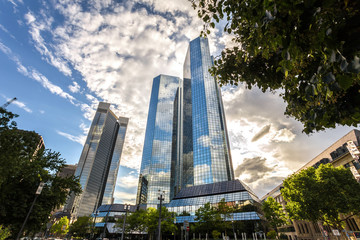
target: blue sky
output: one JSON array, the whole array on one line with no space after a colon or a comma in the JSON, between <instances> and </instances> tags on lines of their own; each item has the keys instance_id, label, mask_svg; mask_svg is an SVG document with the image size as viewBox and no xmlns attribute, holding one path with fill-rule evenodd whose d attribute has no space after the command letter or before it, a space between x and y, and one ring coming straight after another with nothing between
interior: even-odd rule
<instances>
[{"instance_id":1,"label":"blue sky","mask_svg":"<svg viewBox=\"0 0 360 240\"><path fill-rule=\"evenodd\" d=\"M56 0L46 1L0 0L0 105L14 97L19 98L7 108L20 115L17 120L19 128L36 131L43 136L47 148L60 152L70 165L78 162L87 132L99 101L106 101L112 103L112 109L116 115L130 118L129 127L127 132L115 196L116 202L134 203L143 144L152 79L159 74L167 74L182 77L182 67L189 41L199 36L202 25L189 1L183 0L174 1L156 0L125 1L99 0ZM234 169L237 177L246 182L260 197L277 185L285 178L353 128L341 127L308 136L301 133L302 126L293 119L284 117L285 105L277 94L263 93L256 89L250 91L241 86L236 88L230 87L223 88L223 97L230 139ZM210 48L215 57L226 46L231 46L231 36L224 35L221 29L217 29L209 36Z\"/></svg>"}]
</instances>

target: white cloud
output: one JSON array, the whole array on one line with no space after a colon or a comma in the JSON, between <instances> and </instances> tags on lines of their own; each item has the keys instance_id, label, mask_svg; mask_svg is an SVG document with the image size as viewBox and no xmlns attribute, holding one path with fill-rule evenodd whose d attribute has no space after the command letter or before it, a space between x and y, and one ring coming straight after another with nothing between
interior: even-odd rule
<instances>
[{"instance_id":1,"label":"white cloud","mask_svg":"<svg viewBox=\"0 0 360 240\"><path fill-rule=\"evenodd\" d=\"M138 183L138 178L133 175L130 175L130 174L126 176L120 176L118 177L116 185L118 185L124 188L133 188L137 187Z\"/></svg>"},{"instance_id":2,"label":"white cloud","mask_svg":"<svg viewBox=\"0 0 360 240\"><path fill-rule=\"evenodd\" d=\"M129 11L134 5L130 1L123 6L112 2L112 11L98 11L108 5L97 1L90 5L97 10L87 12L81 11L82 7L79 3L70 1L65 3L57 3L56 8L65 18L65 22L51 31L58 44L54 48L55 54L70 63L81 74L89 89L97 99L102 99L115 105L114 114L130 118L127 133L122 160L122 165L138 169L140 165L141 155L151 88L153 78L160 74L166 74L182 77L182 67L189 39L197 36L199 32L194 25L190 26L191 21L199 23L197 18L188 21L184 19L177 21L158 15L149 14L145 10ZM167 9L179 9L183 12L194 14L188 1L180 1L179 3L171 4L156 3L155 8L161 12ZM86 114L86 119L91 119L94 113L88 109L97 109L95 107L82 104L81 108ZM133 136L137 136L131 144L127 144L128 139ZM171 35L178 36L180 40L170 39Z\"/></svg>"},{"instance_id":3,"label":"white cloud","mask_svg":"<svg viewBox=\"0 0 360 240\"><path fill-rule=\"evenodd\" d=\"M17 99L13 101L12 100L11 104L15 105L20 108L21 108L27 112L30 113L32 113L32 110L31 109L27 107L25 103L20 101ZM8 98L8 97L2 94L1 95L6 101L7 102L11 101L12 99L13 98Z\"/></svg>"},{"instance_id":4,"label":"white cloud","mask_svg":"<svg viewBox=\"0 0 360 240\"><path fill-rule=\"evenodd\" d=\"M131 204L135 204L136 202L136 193L132 193L121 191L118 191L114 192L114 198L117 199L118 203L122 203L124 204L126 203Z\"/></svg>"},{"instance_id":5,"label":"white cloud","mask_svg":"<svg viewBox=\"0 0 360 240\"><path fill-rule=\"evenodd\" d=\"M283 128L285 129L280 129L275 135L272 139L273 141L278 142L290 142L294 140L296 136L296 134L292 133L289 129Z\"/></svg>"},{"instance_id":6,"label":"white cloud","mask_svg":"<svg viewBox=\"0 0 360 240\"><path fill-rule=\"evenodd\" d=\"M15 101L11 104L13 104L21 108L27 112L30 113L32 113L32 110L25 105L26 104L18 100Z\"/></svg>"},{"instance_id":7,"label":"white cloud","mask_svg":"<svg viewBox=\"0 0 360 240\"><path fill-rule=\"evenodd\" d=\"M60 135L74 142L76 142L82 145L84 145L84 144L86 140L86 135L75 136L58 130L56 132Z\"/></svg>"},{"instance_id":8,"label":"white cloud","mask_svg":"<svg viewBox=\"0 0 360 240\"><path fill-rule=\"evenodd\" d=\"M43 87L47 89L52 93L57 95L68 100L73 104L75 104L76 99L72 96L69 94L65 92L58 86L49 81L46 77L35 69L30 67L31 68L26 68L21 62L19 58L11 51L11 49L6 46L1 42L0 43L0 51L1 51L6 54L9 58L17 64L17 68L18 72L19 72L25 76L33 79L40 83Z\"/></svg>"},{"instance_id":9,"label":"white cloud","mask_svg":"<svg viewBox=\"0 0 360 240\"><path fill-rule=\"evenodd\" d=\"M83 8L83 4L78 1L64 0L55 3L56 10L63 18L63 22L54 25L52 16L42 13L38 15L29 11L25 16L25 20L30 28L29 32L36 48L48 62L69 77L73 71L79 72L85 84L82 88L87 101L81 104L70 95L58 88L43 76L33 69L22 65L18 58L10 54L20 73L35 79L52 92L72 102L80 108L87 120L92 120L99 101L106 101L112 103L112 109L116 115L130 118L120 165L139 170L152 83L152 79L160 74L165 74L182 77L182 69L189 40L198 37L202 27L201 21L197 17L188 0L173 1L149 0L140 1L156 13L160 12L165 14L153 14L144 8L134 8L134 2L130 1L119 3L111 1L90 0L88 8ZM251 170L244 171L240 178L246 181L253 181L248 183L257 193L263 193L268 190L269 183L276 185L288 174L310 159L316 149L315 145L305 144L309 138L301 133L302 126L293 119L284 117L285 104L277 94L263 93L256 88L247 91L243 85L237 88L227 86L222 89L234 168L242 165L246 159L260 158L270 170L277 166L276 170L265 171L263 175L255 179ZM231 46L230 36L226 35L219 37L220 30L214 30L209 37L211 53L218 54L222 46ZM210 138L205 136L198 141L209 147ZM8 55L9 49L0 42L0 50ZM79 142L79 138L62 132L64 136ZM83 124L79 127L87 134L88 126ZM78 93L77 85L73 83L71 89ZM134 194L123 196L129 199L135 198ZM250 141L258 134L256 141Z\"/></svg>"},{"instance_id":10,"label":"white cloud","mask_svg":"<svg viewBox=\"0 0 360 240\"><path fill-rule=\"evenodd\" d=\"M35 16L30 12L28 12L24 17L29 27L29 32L35 44L35 48L45 57L47 62L55 67L60 71L67 76L71 76L72 72L65 61L62 59L58 57L46 46L46 42L41 35L41 31L48 30L50 30L52 20L53 19L49 18L45 21L41 21L37 20Z\"/></svg>"},{"instance_id":11,"label":"white cloud","mask_svg":"<svg viewBox=\"0 0 360 240\"><path fill-rule=\"evenodd\" d=\"M73 82L72 84L74 85L70 85L68 86L69 90L73 93L76 93L80 91L80 87L78 83L74 81Z\"/></svg>"}]
</instances>

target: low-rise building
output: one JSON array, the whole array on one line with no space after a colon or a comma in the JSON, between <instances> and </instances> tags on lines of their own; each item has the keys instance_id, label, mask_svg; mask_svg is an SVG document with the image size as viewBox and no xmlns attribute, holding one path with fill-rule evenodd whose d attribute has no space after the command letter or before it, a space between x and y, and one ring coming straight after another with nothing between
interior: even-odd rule
<instances>
[{"instance_id":1,"label":"low-rise building","mask_svg":"<svg viewBox=\"0 0 360 240\"><path fill-rule=\"evenodd\" d=\"M295 174L306 168L311 167L317 168L320 164L332 163L334 167L343 166L348 168L352 171L354 178L360 181L360 176L359 172L360 168L360 164L358 160L360 153L358 150L360 142L360 131L354 129L337 141L299 169ZM288 222L290 223L279 228L279 232L287 235L289 240L313 240L322 239L325 237L329 239L339 239L334 234L331 228L321 223L314 223L306 221L293 220ZM349 235L355 239L355 235L360 236L360 216L352 216L345 221L345 229ZM261 198L263 201L270 197L272 197L284 207L285 207L286 203L282 196L280 191L283 185L281 184Z\"/></svg>"}]
</instances>

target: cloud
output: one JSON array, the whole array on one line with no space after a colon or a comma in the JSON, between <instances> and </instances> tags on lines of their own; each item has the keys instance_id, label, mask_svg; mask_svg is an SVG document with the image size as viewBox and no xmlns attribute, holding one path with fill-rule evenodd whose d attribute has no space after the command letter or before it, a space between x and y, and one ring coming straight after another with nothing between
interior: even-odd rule
<instances>
[{"instance_id":1,"label":"cloud","mask_svg":"<svg viewBox=\"0 0 360 240\"><path fill-rule=\"evenodd\" d=\"M68 86L69 90L73 93L76 93L80 91L80 87L78 83L74 81L73 82L72 84L74 85L70 85Z\"/></svg>"},{"instance_id":2,"label":"cloud","mask_svg":"<svg viewBox=\"0 0 360 240\"><path fill-rule=\"evenodd\" d=\"M116 185L120 185L124 188L133 188L137 187L138 183L138 177L134 176L129 173L129 175L121 177L118 177Z\"/></svg>"},{"instance_id":3,"label":"cloud","mask_svg":"<svg viewBox=\"0 0 360 240\"><path fill-rule=\"evenodd\" d=\"M264 136L269 133L271 125L269 124L265 126L257 133L255 135L251 140L253 142L257 141L258 140Z\"/></svg>"},{"instance_id":4,"label":"cloud","mask_svg":"<svg viewBox=\"0 0 360 240\"><path fill-rule=\"evenodd\" d=\"M29 32L35 44L35 47L38 51L40 53L44 56L47 62L55 67L60 71L67 76L71 76L72 72L65 61L61 58L54 54L53 53L46 45L46 41L44 39L41 35L41 31L51 30L50 29L51 25L53 21L53 19L51 18L47 18L46 21L42 21L36 18L33 13L29 12L28 12L24 17L28 26L29 26Z\"/></svg>"},{"instance_id":5,"label":"cloud","mask_svg":"<svg viewBox=\"0 0 360 240\"><path fill-rule=\"evenodd\" d=\"M15 105L20 108L21 108L27 112L30 113L32 113L32 110L31 109L27 107L25 103L20 101L17 98L16 100L11 102L11 104ZM11 100L12 100L12 98L8 98L8 97L2 94L0 95L5 99L6 99L7 102Z\"/></svg>"},{"instance_id":6,"label":"cloud","mask_svg":"<svg viewBox=\"0 0 360 240\"><path fill-rule=\"evenodd\" d=\"M121 203L125 204L126 203L131 204L135 204L136 202L136 193L132 193L121 191L115 191L114 194L114 198L118 200L117 204L118 203L122 204Z\"/></svg>"},{"instance_id":7,"label":"cloud","mask_svg":"<svg viewBox=\"0 0 360 240\"><path fill-rule=\"evenodd\" d=\"M57 133L62 136L70 140L71 141L76 142L82 145L84 145L84 144L86 140L86 135L75 136L58 130L56 130Z\"/></svg>"},{"instance_id":8,"label":"cloud","mask_svg":"<svg viewBox=\"0 0 360 240\"><path fill-rule=\"evenodd\" d=\"M259 157L255 157L253 158L246 158L244 159L242 164L238 165L236 169L234 171L235 176L239 177L243 174L244 174L248 177L246 177L247 182L254 182L261 178L269 172L273 171L275 169L266 165L266 159Z\"/></svg>"},{"instance_id":9,"label":"cloud","mask_svg":"<svg viewBox=\"0 0 360 240\"><path fill-rule=\"evenodd\" d=\"M6 46L1 42L0 43L0 51L1 51L5 54L13 61L17 64L17 71L24 75L25 76L33 79L40 83L43 87L47 89L52 93L57 95L68 100L73 104L75 104L75 98L69 94L65 92L58 86L49 81L46 77L35 69L30 67L31 68L26 68L21 62L19 58L11 51L11 49Z\"/></svg>"},{"instance_id":10,"label":"cloud","mask_svg":"<svg viewBox=\"0 0 360 240\"><path fill-rule=\"evenodd\" d=\"M20 101L17 100L12 103L13 104L21 108L27 112L30 113L32 113L32 110L25 105L26 104Z\"/></svg>"},{"instance_id":11,"label":"cloud","mask_svg":"<svg viewBox=\"0 0 360 240\"><path fill-rule=\"evenodd\" d=\"M156 76L163 74L181 77L183 64L189 40L199 36L202 25L191 5L187 0L182 0L174 2L155 1L142 1L141 4L129 1L120 3L99 1L94 0L89 3L82 4L76 1L62 1L54 3L55 11L62 16L63 22L55 22L49 11L44 11L39 14L29 11L25 16L25 21L29 27L29 32L35 47L50 64L54 66L67 76L71 75L73 70L80 74L86 85L84 88L97 100L90 100L91 104L79 103L79 106L84 113L85 118L92 120L96 107L94 102L98 103L98 99L112 103L114 113L118 116L130 117L129 121L122 159L122 165L138 169L140 165L152 80ZM70 91L79 89L73 83Z\"/></svg>"},{"instance_id":12,"label":"cloud","mask_svg":"<svg viewBox=\"0 0 360 240\"><path fill-rule=\"evenodd\" d=\"M296 136L296 134L292 133L289 129L283 128L285 129L280 129L275 135L272 140L276 142L290 142L294 140Z\"/></svg>"}]
</instances>

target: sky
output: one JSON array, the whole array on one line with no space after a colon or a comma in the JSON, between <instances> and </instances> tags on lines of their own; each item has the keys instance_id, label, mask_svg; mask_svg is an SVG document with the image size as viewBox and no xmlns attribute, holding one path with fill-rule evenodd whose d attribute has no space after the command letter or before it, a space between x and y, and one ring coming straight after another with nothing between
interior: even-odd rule
<instances>
[{"instance_id":1,"label":"sky","mask_svg":"<svg viewBox=\"0 0 360 240\"><path fill-rule=\"evenodd\" d=\"M15 96L18 100L9 105L7 109L19 115L16 121L20 129L33 130L43 136L46 148L59 152L68 164L77 164L90 126L99 101L112 103L111 109L116 115L130 118L123 150L114 197L116 203L135 203L136 193L152 83L153 78L161 74L167 74L182 77L182 69L189 41L199 36L203 25L188 0L140 0L136 1L90 0L85 1L75 0L0 0L0 106ZM354 128L341 126L309 135L302 133L302 124L290 117L284 116L285 104L277 93L263 93L255 88L248 90L242 85L238 87L226 86L221 89L224 104L235 176L251 187L260 198L278 185L284 179ZM216 58L226 46L232 46L231 37L222 31L223 23L209 35L210 51Z\"/></svg>"}]
</instances>

